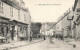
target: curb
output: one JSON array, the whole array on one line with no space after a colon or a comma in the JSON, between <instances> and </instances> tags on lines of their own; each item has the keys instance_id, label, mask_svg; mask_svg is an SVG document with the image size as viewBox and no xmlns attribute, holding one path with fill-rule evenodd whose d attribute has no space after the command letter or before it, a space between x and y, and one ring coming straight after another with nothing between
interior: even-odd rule
<instances>
[{"instance_id":1,"label":"curb","mask_svg":"<svg viewBox=\"0 0 80 50\"><path fill-rule=\"evenodd\" d=\"M8 50L16 48L25 46L36 43L43 41L44 40L40 40L35 42L34 41L27 43L29 44L18 45L20 46L15 46L7 48L0 49L1 50Z\"/></svg>"}]
</instances>

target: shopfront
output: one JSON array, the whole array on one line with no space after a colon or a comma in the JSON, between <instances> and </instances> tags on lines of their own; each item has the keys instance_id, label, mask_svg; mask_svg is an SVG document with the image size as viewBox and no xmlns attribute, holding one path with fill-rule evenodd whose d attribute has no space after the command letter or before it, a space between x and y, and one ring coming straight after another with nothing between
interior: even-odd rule
<instances>
[{"instance_id":1,"label":"shopfront","mask_svg":"<svg viewBox=\"0 0 80 50\"><path fill-rule=\"evenodd\" d=\"M18 23L17 25L18 22L14 20L12 21L10 21L10 31L11 37L11 41L17 41L19 39L17 38L18 34L17 36L18 32L17 33L18 25L17 27Z\"/></svg>"},{"instance_id":2,"label":"shopfront","mask_svg":"<svg viewBox=\"0 0 80 50\"><path fill-rule=\"evenodd\" d=\"M24 40L28 40L28 25L20 22L18 24L18 40L23 41Z\"/></svg>"},{"instance_id":3,"label":"shopfront","mask_svg":"<svg viewBox=\"0 0 80 50\"><path fill-rule=\"evenodd\" d=\"M9 20L10 19L0 18L0 39L4 39L5 38L7 41L7 38L8 36L7 36L9 32ZM6 41L4 41L4 42L8 42ZM10 38L11 37L9 37L9 38Z\"/></svg>"}]
</instances>

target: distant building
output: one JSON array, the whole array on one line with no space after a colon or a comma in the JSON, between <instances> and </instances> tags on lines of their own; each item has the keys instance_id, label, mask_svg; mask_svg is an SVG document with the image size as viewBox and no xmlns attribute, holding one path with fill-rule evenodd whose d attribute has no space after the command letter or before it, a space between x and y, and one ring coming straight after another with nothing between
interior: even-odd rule
<instances>
[{"instance_id":1,"label":"distant building","mask_svg":"<svg viewBox=\"0 0 80 50\"><path fill-rule=\"evenodd\" d=\"M45 22L47 23L42 23L41 30L42 34L47 35L49 35L50 30L53 30L54 29L53 26L55 23L56 22Z\"/></svg>"},{"instance_id":2,"label":"distant building","mask_svg":"<svg viewBox=\"0 0 80 50\"><path fill-rule=\"evenodd\" d=\"M55 30L56 34L61 35L63 35L64 37L68 36L66 37L72 37L73 36L72 33L72 28L71 30L72 22L72 16L73 18L72 14L73 16L73 11L71 10L72 11L68 10L68 12L64 13L64 15L59 18L58 19L57 23L55 24L56 32Z\"/></svg>"},{"instance_id":3,"label":"distant building","mask_svg":"<svg viewBox=\"0 0 80 50\"><path fill-rule=\"evenodd\" d=\"M64 13L64 16L59 17L57 23L55 25L56 30L55 28L55 30L56 34L60 35L61 33L65 38L65 36L70 37L74 37L72 38L79 39L80 37L80 0L75 0L74 7L73 6L71 10L69 9L70 10L66 13Z\"/></svg>"}]
</instances>

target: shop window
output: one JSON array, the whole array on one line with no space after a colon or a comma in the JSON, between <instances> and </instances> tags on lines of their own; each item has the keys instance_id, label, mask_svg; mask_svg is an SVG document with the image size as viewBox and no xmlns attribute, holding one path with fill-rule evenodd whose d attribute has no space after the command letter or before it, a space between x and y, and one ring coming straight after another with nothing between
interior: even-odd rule
<instances>
[{"instance_id":1,"label":"shop window","mask_svg":"<svg viewBox=\"0 0 80 50\"><path fill-rule=\"evenodd\" d=\"M2 32L1 28L1 24L0 27L0 36L2 35L1 31Z\"/></svg>"},{"instance_id":2,"label":"shop window","mask_svg":"<svg viewBox=\"0 0 80 50\"><path fill-rule=\"evenodd\" d=\"M1 31L3 37L4 35L4 27L2 27L1 29L2 33Z\"/></svg>"},{"instance_id":3,"label":"shop window","mask_svg":"<svg viewBox=\"0 0 80 50\"><path fill-rule=\"evenodd\" d=\"M7 26L3 26L1 27L0 28L0 36L6 37L8 32L8 27Z\"/></svg>"},{"instance_id":4,"label":"shop window","mask_svg":"<svg viewBox=\"0 0 80 50\"><path fill-rule=\"evenodd\" d=\"M7 34L8 32L8 26L7 28Z\"/></svg>"}]
</instances>

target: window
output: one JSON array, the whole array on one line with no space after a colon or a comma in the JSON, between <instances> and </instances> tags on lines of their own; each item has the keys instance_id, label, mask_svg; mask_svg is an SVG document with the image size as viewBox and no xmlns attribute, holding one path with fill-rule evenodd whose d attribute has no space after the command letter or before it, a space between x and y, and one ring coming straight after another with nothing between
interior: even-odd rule
<instances>
[{"instance_id":1,"label":"window","mask_svg":"<svg viewBox=\"0 0 80 50\"><path fill-rule=\"evenodd\" d=\"M3 6L3 2L0 1L0 13L4 13L3 10L4 10Z\"/></svg>"},{"instance_id":2,"label":"window","mask_svg":"<svg viewBox=\"0 0 80 50\"><path fill-rule=\"evenodd\" d=\"M2 11L3 9L3 1L2 3Z\"/></svg>"},{"instance_id":3,"label":"window","mask_svg":"<svg viewBox=\"0 0 80 50\"><path fill-rule=\"evenodd\" d=\"M24 21L26 21L26 14L24 14Z\"/></svg>"},{"instance_id":4,"label":"window","mask_svg":"<svg viewBox=\"0 0 80 50\"><path fill-rule=\"evenodd\" d=\"M18 19L20 19L20 10L18 10Z\"/></svg>"},{"instance_id":5,"label":"window","mask_svg":"<svg viewBox=\"0 0 80 50\"><path fill-rule=\"evenodd\" d=\"M1 5L1 0L0 3L0 10L2 6Z\"/></svg>"},{"instance_id":6,"label":"window","mask_svg":"<svg viewBox=\"0 0 80 50\"><path fill-rule=\"evenodd\" d=\"M14 8L10 7L10 16L13 17L13 9Z\"/></svg>"}]
</instances>

